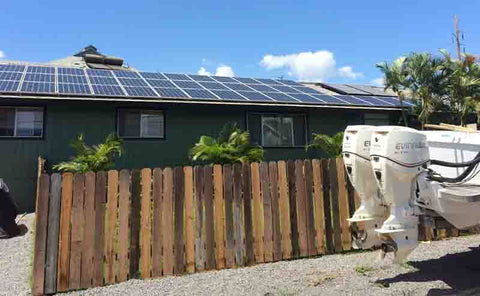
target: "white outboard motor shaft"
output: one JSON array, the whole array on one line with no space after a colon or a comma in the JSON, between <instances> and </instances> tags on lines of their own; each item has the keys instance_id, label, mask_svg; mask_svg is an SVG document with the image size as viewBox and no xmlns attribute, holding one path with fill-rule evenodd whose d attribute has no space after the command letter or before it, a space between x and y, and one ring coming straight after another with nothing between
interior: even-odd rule
<instances>
[{"instance_id":1,"label":"white outboard motor shaft","mask_svg":"<svg viewBox=\"0 0 480 296\"><path fill-rule=\"evenodd\" d=\"M349 179L359 195L361 201L361 205L355 212L353 216L349 219L353 242L353 247L359 249L367 249L376 246L380 246L381 242L374 230L380 228L387 216L387 208L385 205L375 181L375 177L370 160L370 145L374 126L356 125L358 126L348 126L344 133L343 146L343 156L344 162Z\"/></svg>"},{"instance_id":2,"label":"white outboard motor shaft","mask_svg":"<svg viewBox=\"0 0 480 296\"><path fill-rule=\"evenodd\" d=\"M400 263L418 244L418 220L412 198L416 178L420 173L424 172L429 160L429 154L426 136L422 133L410 128L394 126L384 126L375 128L372 137L372 143L370 153L371 161L377 183L390 210L390 216L377 231L383 241L382 245L383 255L387 252L395 252L395 263Z\"/></svg>"}]
</instances>

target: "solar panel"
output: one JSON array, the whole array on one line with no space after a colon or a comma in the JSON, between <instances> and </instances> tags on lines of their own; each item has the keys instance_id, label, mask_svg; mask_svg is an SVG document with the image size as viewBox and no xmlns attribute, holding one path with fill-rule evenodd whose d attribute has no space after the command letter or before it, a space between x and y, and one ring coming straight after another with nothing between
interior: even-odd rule
<instances>
[{"instance_id":1,"label":"solar panel","mask_svg":"<svg viewBox=\"0 0 480 296\"><path fill-rule=\"evenodd\" d=\"M45 82L54 83L55 81L55 75L46 74L42 74L30 73L27 72L25 77L24 79L25 81L36 82Z\"/></svg>"},{"instance_id":2,"label":"solar panel","mask_svg":"<svg viewBox=\"0 0 480 296\"><path fill-rule=\"evenodd\" d=\"M214 94L207 90L203 89L183 89L189 96L195 99L218 99Z\"/></svg>"},{"instance_id":3,"label":"solar panel","mask_svg":"<svg viewBox=\"0 0 480 296\"><path fill-rule=\"evenodd\" d=\"M199 89L203 89L201 85L196 82L192 81L174 81L174 82L178 87L183 88Z\"/></svg>"},{"instance_id":4,"label":"solar panel","mask_svg":"<svg viewBox=\"0 0 480 296\"><path fill-rule=\"evenodd\" d=\"M143 77L147 79L157 79L164 80L168 79L161 73L145 72L139 72L139 74Z\"/></svg>"},{"instance_id":5,"label":"solar panel","mask_svg":"<svg viewBox=\"0 0 480 296\"><path fill-rule=\"evenodd\" d=\"M92 84L92 87L94 94L101 95L124 96L125 95L121 87L114 85L100 85Z\"/></svg>"},{"instance_id":6,"label":"solar panel","mask_svg":"<svg viewBox=\"0 0 480 296\"><path fill-rule=\"evenodd\" d=\"M19 85L19 81L10 81L0 80L0 91L5 92L13 92L17 91Z\"/></svg>"},{"instance_id":7,"label":"solar panel","mask_svg":"<svg viewBox=\"0 0 480 296\"><path fill-rule=\"evenodd\" d=\"M0 67L0 71L5 72L23 72L25 68L25 66L23 65L5 64L1 64Z\"/></svg>"},{"instance_id":8,"label":"solar panel","mask_svg":"<svg viewBox=\"0 0 480 296\"><path fill-rule=\"evenodd\" d=\"M179 89L177 88L155 88L156 92L161 96L159 97L168 98L189 98L188 96Z\"/></svg>"},{"instance_id":9,"label":"solar panel","mask_svg":"<svg viewBox=\"0 0 480 296\"><path fill-rule=\"evenodd\" d=\"M109 77L113 77L113 76L112 72L108 70L94 69L87 69L87 74L89 77L92 76Z\"/></svg>"},{"instance_id":10,"label":"solar panel","mask_svg":"<svg viewBox=\"0 0 480 296\"><path fill-rule=\"evenodd\" d=\"M211 77L217 81L224 83L238 83L238 81L230 77L218 76L213 76Z\"/></svg>"},{"instance_id":11,"label":"solar panel","mask_svg":"<svg viewBox=\"0 0 480 296\"><path fill-rule=\"evenodd\" d=\"M187 75L183 74L174 74L164 73L165 76L172 80L191 80Z\"/></svg>"},{"instance_id":12,"label":"solar panel","mask_svg":"<svg viewBox=\"0 0 480 296\"><path fill-rule=\"evenodd\" d=\"M235 81L236 80L243 83L258 84L258 81L255 80L251 78L247 78L235 77Z\"/></svg>"},{"instance_id":13,"label":"solar panel","mask_svg":"<svg viewBox=\"0 0 480 296\"><path fill-rule=\"evenodd\" d=\"M171 88L175 88L175 85L171 82L167 80L161 80L147 79L148 83L153 87L162 87Z\"/></svg>"},{"instance_id":14,"label":"solar panel","mask_svg":"<svg viewBox=\"0 0 480 296\"><path fill-rule=\"evenodd\" d=\"M119 71L113 71L114 75L119 78L141 78L136 72L132 71L121 71L117 70Z\"/></svg>"},{"instance_id":15,"label":"solar panel","mask_svg":"<svg viewBox=\"0 0 480 296\"><path fill-rule=\"evenodd\" d=\"M93 76L89 76L90 82L92 84L111 85L118 85L118 83L115 78L105 77Z\"/></svg>"},{"instance_id":16,"label":"solar panel","mask_svg":"<svg viewBox=\"0 0 480 296\"><path fill-rule=\"evenodd\" d=\"M225 83L225 87L226 86L231 89L237 91L254 91L253 89L244 84L236 83Z\"/></svg>"},{"instance_id":17,"label":"solar panel","mask_svg":"<svg viewBox=\"0 0 480 296\"><path fill-rule=\"evenodd\" d=\"M339 99L329 95L318 95L312 94L314 97L328 104L344 105L348 105L350 104L345 101L343 101Z\"/></svg>"},{"instance_id":18,"label":"solar panel","mask_svg":"<svg viewBox=\"0 0 480 296\"><path fill-rule=\"evenodd\" d=\"M144 97L157 97L157 94L149 87L124 87L125 91L129 96Z\"/></svg>"},{"instance_id":19,"label":"solar panel","mask_svg":"<svg viewBox=\"0 0 480 296\"><path fill-rule=\"evenodd\" d=\"M300 84L294 81L290 80L275 80L278 82L282 84L294 86L300 86Z\"/></svg>"},{"instance_id":20,"label":"solar panel","mask_svg":"<svg viewBox=\"0 0 480 296\"><path fill-rule=\"evenodd\" d=\"M62 94L91 94L90 87L86 84L65 83L59 83L58 86L58 92Z\"/></svg>"},{"instance_id":21,"label":"solar panel","mask_svg":"<svg viewBox=\"0 0 480 296\"><path fill-rule=\"evenodd\" d=\"M372 104L366 102L357 98L357 97L346 95L334 95L334 97L344 101L350 104L355 105L367 105L372 106Z\"/></svg>"},{"instance_id":22,"label":"solar panel","mask_svg":"<svg viewBox=\"0 0 480 296\"><path fill-rule=\"evenodd\" d=\"M289 95L302 102L307 103L320 103L322 102L313 97L306 94L299 93L297 94L289 94Z\"/></svg>"},{"instance_id":23,"label":"solar panel","mask_svg":"<svg viewBox=\"0 0 480 296\"><path fill-rule=\"evenodd\" d=\"M201 81L214 82L215 80L208 76L204 75L189 75L190 77L191 78L196 81Z\"/></svg>"},{"instance_id":24,"label":"solar panel","mask_svg":"<svg viewBox=\"0 0 480 296\"><path fill-rule=\"evenodd\" d=\"M256 78L255 80L259 81L265 84L272 85L281 85L280 83L272 79L266 79Z\"/></svg>"},{"instance_id":25,"label":"solar panel","mask_svg":"<svg viewBox=\"0 0 480 296\"><path fill-rule=\"evenodd\" d=\"M264 94L277 101L284 102L297 102L299 101L286 94L278 92L265 92Z\"/></svg>"},{"instance_id":26,"label":"solar panel","mask_svg":"<svg viewBox=\"0 0 480 296\"><path fill-rule=\"evenodd\" d=\"M382 100L391 103L395 106L399 106L398 107L402 106L402 104L400 104L400 100L394 97L374 97L380 100ZM408 100L403 100L403 106L406 107L410 107L415 105L413 103Z\"/></svg>"},{"instance_id":27,"label":"solar panel","mask_svg":"<svg viewBox=\"0 0 480 296\"><path fill-rule=\"evenodd\" d=\"M362 91L363 91L373 95L381 96L383 95L387 95L383 89L384 88L379 87L363 85L356 85L350 84L346 86L348 86Z\"/></svg>"},{"instance_id":28,"label":"solar panel","mask_svg":"<svg viewBox=\"0 0 480 296\"><path fill-rule=\"evenodd\" d=\"M233 91L227 90L212 90L212 92L222 99L227 100L234 100L245 101L246 99L239 94Z\"/></svg>"},{"instance_id":29,"label":"solar panel","mask_svg":"<svg viewBox=\"0 0 480 296\"><path fill-rule=\"evenodd\" d=\"M370 103L373 105L378 106L393 106L392 104L382 100L376 98L372 96L356 96L356 98L358 98Z\"/></svg>"},{"instance_id":30,"label":"solar panel","mask_svg":"<svg viewBox=\"0 0 480 296\"><path fill-rule=\"evenodd\" d=\"M348 95L372 95L368 92L362 91L345 84L333 84L327 83L329 84L324 84L326 85L338 92L340 93L344 93Z\"/></svg>"},{"instance_id":31,"label":"solar panel","mask_svg":"<svg viewBox=\"0 0 480 296\"><path fill-rule=\"evenodd\" d=\"M199 82L201 85L210 90L228 90L225 86L219 83L215 82Z\"/></svg>"},{"instance_id":32,"label":"solar panel","mask_svg":"<svg viewBox=\"0 0 480 296\"><path fill-rule=\"evenodd\" d=\"M86 78L86 76L74 75L60 75L59 73L58 78L58 83L64 83L83 84L88 84Z\"/></svg>"},{"instance_id":33,"label":"solar panel","mask_svg":"<svg viewBox=\"0 0 480 296\"><path fill-rule=\"evenodd\" d=\"M292 88L297 89L295 90L299 91L309 94L322 94L322 93L312 88L308 87L301 86L297 86Z\"/></svg>"},{"instance_id":34,"label":"solar panel","mask_svg":"<svg viewBox=\"0 0 480 296\"><path fill-rule=\"evenodd\" d=\"M266 85L256 84L247 84L249 87L261 92L275 92L275 89L273 89L270 87Z\"/></svg>"},{"instance_id":35,"label":"solar panel","mask_svg":"<svg viewBox=\"0 0 480 296\"><path fill-rule=\"evenodd\" d=\"M55 73L55 69L54 67L36 66L28 66L27 71L27 73L45 74L50 74L54 75Z\"/></svg>"},{"instance_id":36,"label":"solar panel","mask_svg":"<svg viewBox=\"0 0 480 296\"><path fill-rule=\"evenodd\" d=\"M238 93L252 101L272 101L274 100L266 96L259 92L251 91L238 91Z\"/></svg>"},{"instance_id":37,"label":"solar panel","mask_svg":"<svg viewBox=\"0 0 480 296\"><path fill-rule=\"evenodd\" d=\"M56 84L52 83L34 82L24 81L22 85L21 91L23 92L32 93L55 93L55 85Z\"/></svg>"},{"instance_id":38,"label":"solar panel","mask_svg":"<svg viewBox=\"0 0 480 296\"><path fill-rule=\"evenodd\" d=\"M82 69L72 68L63 68L59 67L57 70L58 75L70 75L83 76L85 75L83 70Z\"/></svg>"},{"instance_id":39,"label":"solar panel","mask_svg":"<svg viewBox=\"0 0 480 296\"><path fill-rule=\"evenodd\" d=\"M140 79L121 78L118 78L119 81L121 85L125 86L140 87L148 87L147 83L144 80Z\"/></svg>"},{"instance_id":40,"label":"solar panel","mask_svg":"<svg viewBox=\"0 0 480 296\"><path fill-rule=\"evenodd\" d=\"M300 91L288 86L278 85L272 85L269 87L271 87L277 90L278 91L286 93L300 93Z\"/></svg>"},{"instance_id":41,"label":"solar panel","mask_svg":"<svg viewBox=\"0 0 480 296\"><path fill-rule=\"evenodd\" d=\"M22 74L21 72L0 72L0 80L17 81L21 80Z\"/></svg>"}]
</instances>

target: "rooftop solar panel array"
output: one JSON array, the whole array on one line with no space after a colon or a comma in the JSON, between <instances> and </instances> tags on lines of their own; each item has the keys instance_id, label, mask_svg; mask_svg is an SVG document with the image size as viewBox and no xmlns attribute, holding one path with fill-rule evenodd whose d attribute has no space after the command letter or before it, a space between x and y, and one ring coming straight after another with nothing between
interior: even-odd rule
<instances>
[{"instance_id":1,"label":"rooftop solar panel array","mask_svg":"<svg viewBox=\"0 0 480 296\"><path fill-rule=\"evenodd\" d=\"M83 69L75 68L6 64L0 64L0 93L7 93L70 96L92 96L155 99L153 98L184 100L235 101L239 102L278 103L309 105L365 106L379 107L401 107L400 101L396 97L353 95L329 95L290 80L210 76L164 73L141 72L122 70ZM405 100L403 106L411 106L412 102Z\"/></svg>"}]
</instances>

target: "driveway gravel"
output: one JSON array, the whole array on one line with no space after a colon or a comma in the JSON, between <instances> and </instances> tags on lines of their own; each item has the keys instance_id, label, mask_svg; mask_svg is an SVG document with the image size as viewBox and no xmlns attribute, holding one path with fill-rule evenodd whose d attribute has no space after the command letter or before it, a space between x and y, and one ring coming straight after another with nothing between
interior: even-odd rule
<instances>
[{"instance_id":1,"label":"driveway gravel","mask_svg":"<svg viewBox=\"0 0 480 296\"><path fill-rule=\"evenodd\" d=\"M148 280L132 280L115 285L68 293L64 295L249 295L404 295L480 295L480 235L472 235L428 243L422 243L410 256L405 264L393 265L390 257L383 261L379 257L379 251L360 252L323 256L317 258L287 261L258 265L251 267L205 272L188 275ZM0 240L0 295L25 295L30 291L28 281L32 233L30 232L25 236L8 240Z\"/></svg>"}]
</instances>

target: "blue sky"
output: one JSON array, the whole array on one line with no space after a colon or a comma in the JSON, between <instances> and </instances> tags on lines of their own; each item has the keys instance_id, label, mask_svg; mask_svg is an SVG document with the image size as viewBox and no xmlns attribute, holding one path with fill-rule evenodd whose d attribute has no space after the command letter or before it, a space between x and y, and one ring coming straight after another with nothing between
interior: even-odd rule
<instances>
[{"instance_id":1,"label":"blue sky","mask_svg":"<svg viewBox=\"0 0 480 296\"><path fill-rule=\"evenodd\" d=\"M151 71L195 73L199 72L226 75L262 77L277 77L282 76L296 80L318 80L347 83L370 83L381 77L374 64L384 60L390 61L411 51L423 51L436 52L440 47L453 51L452 37L454 13L459 16L461 29L464 33L467 51L478 55L480 42L478 14L480 10L480 1L466 1L461 4L450 1L318 1L123 1L34 1L2 0L0 14L0 55L5 59L43 62L70 55L88 44L94 44L103 53L125 58L126 62L140 70Z\"/></svg>"}]
</instances>

